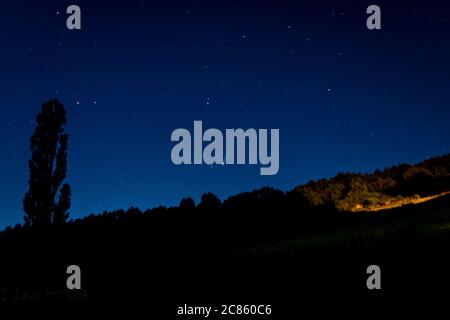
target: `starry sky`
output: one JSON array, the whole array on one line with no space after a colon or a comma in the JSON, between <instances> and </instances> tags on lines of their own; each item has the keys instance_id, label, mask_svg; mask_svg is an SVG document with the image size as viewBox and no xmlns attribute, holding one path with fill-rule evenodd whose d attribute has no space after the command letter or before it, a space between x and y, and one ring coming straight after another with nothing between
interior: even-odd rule
<instances>
[{"instance_id":1,"label":"starry sky","mask_svg":"<svg viewBox=\"0 0 450 320\"><path fill-rule=\"evenodd\" d=\"M198 201L201 194L210 191L222 198L268 185L286 190L313 179L332 176L341 171L369 172L402 162L417 162L432 156L448 153L450 149L450 61L450 5L443 1L375 1L382 9L382 30L371 31L366 28L366 9L373 1L316 1L256 0L242 1L173 0L135 1L44 1L2 0L0 6L0 149L0 227L23 222L22 199L27 189L29 149L29 139L35 127L35 117L44 101L57 97L68 111L69 160L67 181L73 186L72 218L109 210L137 206L144 209L160 205L176 205L182 197L191 196ZM170 134L177 128L193 129L193 120L202 120L205 128L280 128L280 170L276 176L259 176L259 166L176 166L172 164ZM82 14L82 31L69 31L66 27L66 8L71 4L80 5Z\"/></svg>"}]
</instances>

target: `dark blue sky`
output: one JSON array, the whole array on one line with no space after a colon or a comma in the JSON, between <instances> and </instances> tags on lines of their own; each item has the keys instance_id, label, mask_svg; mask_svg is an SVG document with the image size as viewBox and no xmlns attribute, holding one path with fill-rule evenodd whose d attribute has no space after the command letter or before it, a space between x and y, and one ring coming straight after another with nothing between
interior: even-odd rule
<instances>
[{"instance_id":1,"label":"dark blue sky","mask_svg":"<svg viewBox=\"0 0 450 320\"><path fill-rule=\"evenodd\" d=\"M138 206L144 209L161 204L174 206L182 197L193 196L197 201L203 192L211 191L222 197L268 185L286 190L312 179L332 176L341 171L369 171L402 162L416 162L431 156L447 153L450 148L450 62L450 5L442 1L375 1L382 8L382 30L370 31L365 28L366 9L373 1L254 1L19 1L3 0L0 5L0 102L2 114L0 118L1 173L0 188L0 227L22 222L22 197L27 189L29 138L34 129L34 119L44 101L57 97L68 110L69 155L68 180L73 190L72 218L106 210ZM193 120L202 120L205 128L280 128L280 172L274 176L259 176L259 166L176 166L171 163L171 132L180 126L192 130ZM67 31L65 8L74 2L82 9L82 31Z\"/></svg>"}]
</instances>

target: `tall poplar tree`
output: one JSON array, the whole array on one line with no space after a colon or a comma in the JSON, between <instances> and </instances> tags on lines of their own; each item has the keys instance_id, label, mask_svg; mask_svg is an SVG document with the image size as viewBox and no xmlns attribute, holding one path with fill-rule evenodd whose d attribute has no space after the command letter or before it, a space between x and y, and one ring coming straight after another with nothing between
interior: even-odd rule
<instances>
[{"instance_id":1,"label":"tall poplar tree","mask_svg":"<svg viewBox=\"0 0 450 320\"><path fill-rule=\"evenodd\" d=\"M63 183L66 176L67 162L68 136L64 130L67 121L65 108L58 100L51 100L43 104L41 112L37 115L37 125L30 141L31 159L29 162L29 187L28 192L24 195L23 205L25 213L25 221L26 225L38 226L47 226L53 224L61 224L65 222L69 215L68 211L71 204L71 190L70 185Z\"/></svg>"}]
</instances>

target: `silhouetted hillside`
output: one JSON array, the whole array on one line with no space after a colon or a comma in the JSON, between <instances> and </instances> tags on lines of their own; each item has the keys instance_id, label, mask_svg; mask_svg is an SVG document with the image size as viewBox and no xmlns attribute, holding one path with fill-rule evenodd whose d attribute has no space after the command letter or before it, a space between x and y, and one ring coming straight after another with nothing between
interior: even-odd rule
<instances>
[{"instance_id":1,"label":"silhouetted hillside","mask_svg":"<svg viewBox=\"0 0 450 320\"><path fill-rule=\"evenodd\" d=\"M331 212L335 209L342 211L351 211L359 206L369 209L376 206L404 199L427 197L441 194L450 191L450 153L443 156L432 158L415 165L403 164L387 168L382 171L378 170L371 174L353 173L340 173L333 178L311 181L304 185L299 186L287 192L268 187L232 196L222 202L213 193L205 193L202 197L200 203L196 205L192 198L181 199L179 206L167 208L163 206L143 211L137 208L132 207L126 210L105 211L100 214L92 214L80 219L70 220L69 224L80 225L138 224L153 221L170 221L175 224L183 224L199 220L206 221L221 220L221 225L229 223L244 226L248 220L251 225L258 224L275 224L295 220L302 220L306 222L317 221L325 222L317 212ZM18 224L14 229L22 229ZM11 231L9 226L5 231Z\"/></svg>"},{"instance_id":2,"label":"silhouetted hillside","mask_svg":"<svg viewBox=\"0 0 450 320\"><path fill-rule=\"evenodd\" d=\"M160 207L143 211L137 208L94 214L62 224L36 227L19 225L0 232L0 250L2 257L0 268L0 284L6 297L19 295L19 299L53 299L52 293L61 299L73 298L72 293L65 291L65 268L72 263L79 264L85 273L84 287L90 299L159 297L177 291L179 295L192 294L179 289L200 285L215 291L234 285L246 292L274 294L280 276L290 283L313 288L320 283L327 284L337 280L327 278L327 266L338 261L346 261L338 266L347 287L355 278L373 260L395 266L400 251L405 262L409 259L420 264L424 255L437 252L431 259L437 259L449 242L450 209L450 196L444 196L416 205L407 205L380 213L374 212L359 214L338 210L361 204L368 207L391 198L404 198L416 194L421 197L449 191L450 154L413 165L400 165L370 174L339 174L334 178L310 183L285 192L268 187L232 196L222 202L212 193L205 193L197 206L191 198L182 199L178 207ZM268 273L276 276L270 278L272 282L262 289L259 281ZM222 280L222 287L212 287L208 280L217 277ZM321 277L306 278L307 274Z\"/></svg>"}]
</instances>

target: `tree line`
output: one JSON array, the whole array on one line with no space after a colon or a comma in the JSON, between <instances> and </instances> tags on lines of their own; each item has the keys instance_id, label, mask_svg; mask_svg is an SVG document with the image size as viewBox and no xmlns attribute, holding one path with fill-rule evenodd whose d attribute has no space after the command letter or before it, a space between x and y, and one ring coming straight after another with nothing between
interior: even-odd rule
<instances>
[{"instance_id":1,"label":"tree line","mask_svg":"<svg viewBox=\"0 0 450 320\"><path fill-rule=\"evenodd\" d=\"M51 100L43 104L37 119L37 125L30 141L31 158L29 162L29 187L23 201L25 226L39 227L63 224L67 222L78 224L143 221L143 217L150 215L167 220L176 215L180 222L188 219L210 221L213 217L219 220L252 225L257 221L272 224L276 221L287 223L302 221L323 221L324 215L317 212L349 211L357 205L368 207L386 202L393 198L399 198L413 195L424 196L450 190L450 154L429 159L415 165L403 164L376 171L370 174L358 173L340 173L330 179L323 179L306 183L287 192L267 187L229 197L222 202L217 196L211 193L203 194L198 204L191 198L182 199L177 207L168 208L160 207L143 211L134 207L124 210L106 211L100 214L92 214L81 219L69 220L69 211L71 204L71 186L64 182L66 176L68 152L68 134L64 131L67 121L66 112L63 105L58 100Z\"/></svg>"}]
</instances>

